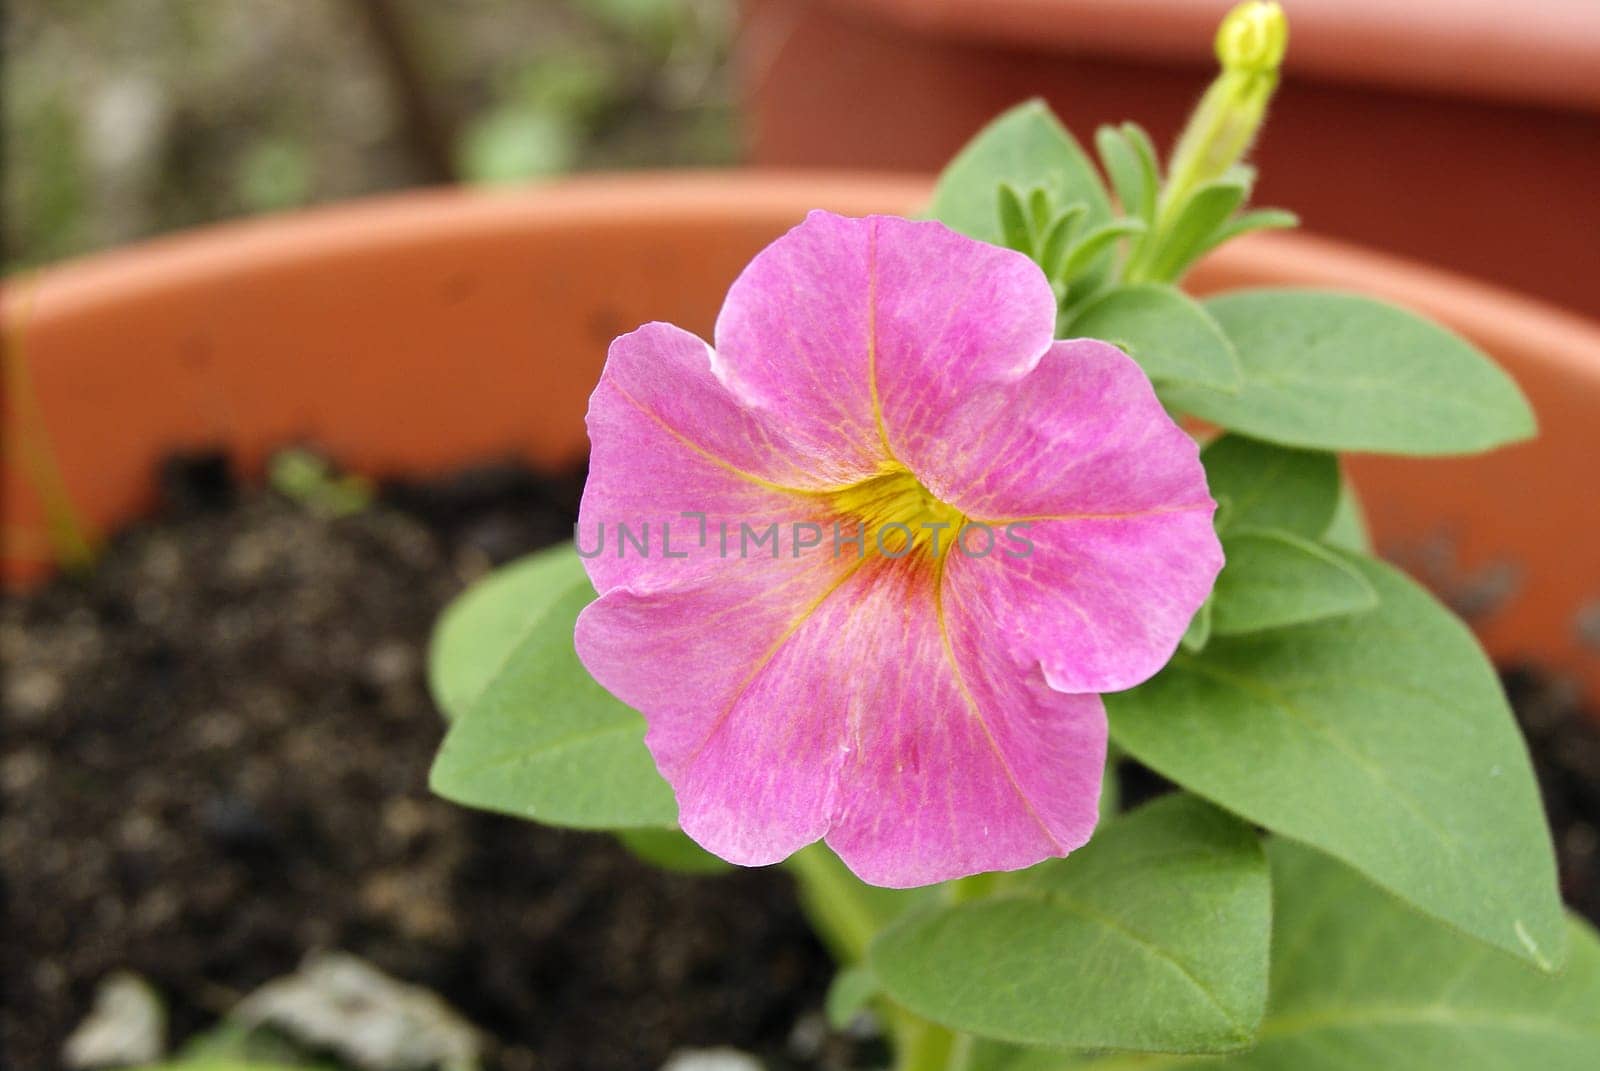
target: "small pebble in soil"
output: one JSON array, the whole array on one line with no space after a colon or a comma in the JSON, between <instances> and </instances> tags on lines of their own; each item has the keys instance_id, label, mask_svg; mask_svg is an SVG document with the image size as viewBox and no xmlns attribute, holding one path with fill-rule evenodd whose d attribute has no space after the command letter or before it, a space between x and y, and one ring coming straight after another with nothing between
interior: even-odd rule
<instances>
[{"instance_id":1,"label":"small pebble in soil","mask_svg":"<svg viewBox=\"0 0 1600 1071\"><path fill-rule=\"evenodd\" d=\"M727 1048L699 1050L682 1050L672 1055L661 1067L661 1071L765 1071L763 1063L750 1054Z\"/></svg>"}]
</instances>

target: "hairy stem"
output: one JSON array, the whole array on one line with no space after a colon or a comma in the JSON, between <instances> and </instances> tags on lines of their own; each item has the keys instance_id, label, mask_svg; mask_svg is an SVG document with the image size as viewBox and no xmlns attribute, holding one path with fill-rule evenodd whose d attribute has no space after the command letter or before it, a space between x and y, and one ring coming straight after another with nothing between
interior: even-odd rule
<instances>
[{"instance_id":1,"label":"hairy stem","mask_svg":"<svg viewBox=\"0 0 1600 1071\"><path fill-rule=\"evenodd\" d=\"M871 889L854 876L832 852L818 842L797 852L785 863L798 884L802 908L836 959L845 966L862 962L875 935L887 924L900 904L888 907L884 891ZM889 1034L896 1056L895 1071L958 1071L967 1065L967 1046L961 1036L915 1015L883 995L874 1001ZM952 882L945 888L950 896L961 899L963 882Z\"/></svg>"}]
</instances>

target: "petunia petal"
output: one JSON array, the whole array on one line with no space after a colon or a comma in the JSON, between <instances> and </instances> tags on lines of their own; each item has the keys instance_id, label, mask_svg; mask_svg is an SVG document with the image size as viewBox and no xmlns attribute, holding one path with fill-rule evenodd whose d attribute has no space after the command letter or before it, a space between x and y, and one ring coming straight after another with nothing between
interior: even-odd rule
<instances>
[{"instance_id":1,"label":"petunia petal","mask_svg":"<svg viewBox=\"0 0 1600 1071\"><path fill-rule=\"evenodd\" d=\"M580 616L575 643L586 666L602 685L646 715L648 746L679 799L681 827L703 847L745 866L773 863L823 835L857 875L874 884L905 888L989 870L1019 868L1082 845L1094 828L1106 740L1104 712L1096 696L1063 694L1048 688L1037 666L1016 665L1005 647L986 647L981 621L953 610L945 638L931 568L870 558L863 563L846 558L834 572L821 564L774 586L720 584L652 593L609 591Z\"/></svg>"},{"instance_id":2,"label":"petunia petal","mask_svg":"<svg viewBox=\"0 0 1600 1071\"><path fill-rule=\"evenodd\" d=\"M678 798L682 829L724 859L749 866L773 863L821 837L831 825L838 768L844 757L845 710L857 682L833 674L840 654L832 630L839 605L831 596L861 564L854 559L812 553L787 571L765 576L753 568L701 587L639 593L620 588L606 593L579 616L575 646L586 667L605 688L642 712L649 726L645 742Z\"/></svg>"},{"instance_id":3,"label":"petunia petal","mask_svg":"<svg viewBox=\"0 0 1600 1071\"><path fill-rule=\"evenodd\" d=\"M918 435L924 411L943 412L977 384L1024 375L1051 343L1056 303L1043 273L1024 255L970 240L939 224L882 216L853 219L818 211L755 257L731 288L714 332L720 373L735 394L779 424L810 470L829 474L841 485L865 478L900 447L902 435Z\"/></svg>"},{"instance_id":4,"label":"petunia petal","mask_svg":"<svg viewBox=\"0 0 1600 1071\"><path fill-rule=\"evenodd\" d=\"M713 374L710 348L694 335L667 324L651 323L614 341L602 377L591 398L587 420L591 445L590 472L580 508L577 540L592 581L601 592L617 586L687 585L741 565L740 542L747 524L754 540L775 522L791 544L794 522L825 522L803 491L819 482L794 466L788 444L758 416L743 409ZM792 547L777 547L779 554L792 554ZM730 532L726 548L721 533Z\"/></svg>"},{"instance_id":5,"label":"petunia petal","mask_svg":"<svg viewBox=\"0 0 1600 1071\"><path fill-rule=\"evenodd\" d=\"M946 589L952 601L969 607L986 622L986 642L1037 659L1051 688L1070 693L1111 692L1135 686L1151 676L1169 661L1191 619L1206 598L1222 565L1222 552L1212 525L1210 507L1101 519L1035 522L1018 531L1031 548L1026 557L1011 557L1022 545L1003 540L984 558L952 553L946 572Z\"/></svg>"},{"instance_id":6,"label":"petunia petal","mask_svg":"<svg viewBox=\"0 0 1600 1071\"><path fill-rule=\"evenodd\" d=\"M1026 376L972 390L946 411L925 413L924 434L900 458L938 496L971 517L983 520L1137 513L1166 510L1212 508L1196 444L1165 412L1143 372L1131 358L1107 343L1082 339L1057 342Z\"/></svg>"},{"instance_id":7,"label":"petunia petal","mask_svg":"<svg viewBox=\"0 0 1600 1071\"><path fill-rule=\"evenodd\" d=\"M922 452L905 460L929 487L968 516L1000 527L1020 522L1020 542L1001 531L971 537L972 554L952 553L947 570L948 589L960 602L985 608L997 641L1037 658L1051 687L1072 693L1114 691L1138 685L1165 665L1215 580L1224 559L1211 521L1214 510L1195 442L1165 413L1147 379L1131 359L1107 343L1079 340L1056 343L1030 374L1015 382L977 391L949 411Z\"/></svg>"},{"instance_id":8,"label":"petunia petal","mask_svg":"<svg viewBox=\"0 0 1600 1071\"><path fill-rule=\"evenodd\" d=\"M839 815L826 841L863 881L887 887L911 887L987 871L1015 869L1070 852L1088 840L1096 823L1107 736L1103 708L1097 696L1064 694L1048 688L1036 663L1018 663L1004 646L991 644L983 620L952 604L943 606L930 570L879 568L852 580L847 590L856 606L839 639L853 648L860 663L853 675L869 700L851 719L850 756L840 773Z\"/></svg>"},{"instance_id":9,"label":"petunia petal","mask_svg":"<svg viewBox=\"0 0 1600 1071\"><path fill-rule=\"evenodd\" d=\"M600 683L646 716L646 742L678 797L682 828L714 853L748 866L772 862L821 837L867 882L900 887L1025 866L1079 847L1094 830L1107 737L1098 691L1131 687L1164 665L1221 566L1197 447L1168 417L1140 369L1111 345L1085 340L1052 344L1054 300L1043 274L1024 256L964 239L937 224L816 214L755 259L733 288L717 325L718 350L671 326L654 323L616 341L590 407L591 473L580 514L580 550L611 525L614 540L586 564L601 595L578 619L577 653ZM941 555L925 546L906 559L841 554L823 542L834 521L894 517L906 510L1013 526L979 556L965 543ZM673 558L653 534L649 553L614 546L617 526L673 530ZM814 525L815 543L802 555L796 523ZM744 533L772 533L752 555Z\"/></svg>"}]
</instances>

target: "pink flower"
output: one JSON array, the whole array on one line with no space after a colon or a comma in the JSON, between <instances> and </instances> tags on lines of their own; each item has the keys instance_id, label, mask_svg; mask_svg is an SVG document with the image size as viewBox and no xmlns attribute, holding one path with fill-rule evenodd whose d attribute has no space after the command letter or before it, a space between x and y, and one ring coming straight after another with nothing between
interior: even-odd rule
<instances>
[{"instance_id":1,"label":"pink flower","mask_svg":"<svg viewBox=\"0 0 1600 1071\"><path fill-rule=\"evenodd\" d=\"M576 650L597 681L646 717L648 747L679 800L681 828L708 850L741 865L771 864L821 837L863 881L899 888L1028 865L1083 845L1095 828L1107 732L1099 693L1133 687L1164 666L1223 563L1196 444L1165 414L1140 368L1115 347L1092 340L1053 341L1056 306L1044 274L1025 256L962 237L937 223L816 213L753 259L730 291L715 328L715 348L670 324L652 323L616 340L590 406L591 470L580 513L579 542L600 597L578 619Z\"/></svg>"}]
</instances>

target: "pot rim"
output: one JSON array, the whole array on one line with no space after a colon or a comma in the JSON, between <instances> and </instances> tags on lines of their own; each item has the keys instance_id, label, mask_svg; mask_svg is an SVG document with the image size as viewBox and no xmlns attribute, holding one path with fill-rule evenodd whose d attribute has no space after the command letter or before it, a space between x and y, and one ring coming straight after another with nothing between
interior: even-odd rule
<instances>
[{"instance_id":1,"label":"pot rim","mask_svg":"<svg viewBox=\"0 0 1600 1071\"><path fill-rule=\"evenodd\" d=\"M1587 0L1545 0L1511 9L1497 0L1297 0L1291 6L1291 78L1370 85L1520 103L1600 112L1600 5ZM944 40L971 40L1004 47L1180 64L1208 70L1215 64L1210 47L1218 20L1231 4L1214 0L826 0L843 14L893 23L921 35Z\"/></svg>"},{"instance_id":2,"label":"pot rim","mask_svg":"<svg viewBox=\"0 0 1600 1071\"><path fill-rule=\"evenodd\" d=\"M807 202L850 214L880 212L893 203L914 206L929 196L929 181L919 176L864 172L814 174L801 171L752 171L732 168L587 175L522 186L491 188L429 188L336 201L307 208L209 224L17 273L0 280L0 315L26 315L30 323L89 314L98 305L119 305L147 294L202 285L215 276L337 257L351 251L400 250L428 245L447 238L471 238L510 229L529 234L569 231L575 226L625 230L645 221L668 219L683 226L760 224Z\"/></svg>"},{"instance_id":3,"label":"pot rim","mask_svg":"<svg viewBox=\"0 0 1600 1071\"><path fill-rule=\"evenodd\" d=\"M0 288L0 316L25 315L32 324L93 313L95 305L121 305L144 295L199 285L218 275L338 257L350 251L424 247L441 239L514 229L525 233L568 232L575 226L625 230L649 219L690 227L760 224L809 204L848 214L880 213L898 205L911 214L931 196L931 179L912 174L776 169L724 169L594 175L507 189L432 189L354 199L301 210L215 224L130 245L8 277ZM1522 349L1531 333L1542 341L1525 359L1553 366L1600 391L1600 325L1564 309L1464 275L1304 231L1250 234L1209 255L1191 277L1203 291L1209 278L1273 278L1274 285L1351 286L1351 282L1454 324L1493 351L1497 339Z\"/></svg>"}]
</instances>

